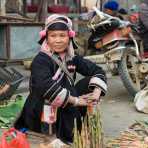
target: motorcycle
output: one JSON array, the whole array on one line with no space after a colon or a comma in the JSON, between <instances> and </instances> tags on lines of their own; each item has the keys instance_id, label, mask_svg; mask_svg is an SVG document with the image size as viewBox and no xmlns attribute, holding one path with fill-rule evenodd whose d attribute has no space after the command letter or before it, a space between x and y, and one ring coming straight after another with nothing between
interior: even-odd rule
<instances>
[{"instance_id":1,"label":"motorcycle","mask_svg":"<svg viewBox=\"0 0 148 148\"><path fill-rule=\"evenodd\" d=\"M148 71L148 59L143 56L143 50L140 38L138 36L138 31L136 27L129 22L127 21L120 20L119 18L111 16L102 12L95 7L94 7L92 12L91 13L91 18L88 24L89 29L91 29L91 36L90 36L88 41L89 47L99 51L103 57L105 62L110 70L111 71L113 71L116 67L118 71L118 73L124 85L127 89L129 93L133 96L140 90L144 88L147 84L147 80L146 82Z\"/></svg>"}]
</instances>

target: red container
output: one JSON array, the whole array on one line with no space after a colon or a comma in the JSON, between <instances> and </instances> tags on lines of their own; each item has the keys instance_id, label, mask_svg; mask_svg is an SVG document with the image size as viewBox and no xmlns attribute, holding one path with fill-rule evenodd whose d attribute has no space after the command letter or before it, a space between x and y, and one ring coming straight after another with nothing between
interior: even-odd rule
<instances>
[{"instance_id":1,"label":"red container","mask_svg":"<svg viewBox=\"0 0 148 148\"><path fill-rule=\"evenodd\" d=\"M33 13L37 12L38 8L38 6L36 5L28 5L27 8L27 12L32 12Z\"/></svg>"},{"instance_id":2,"label":"red container","mask_svg":"<svg viewBox=\"0 0 148 148\"><path fill-rule=\"evenodd\" d=\"M54 5L52 6L48 6L48 12L51 13L69 13L69 7L68 6Z\"/></svg>"}]
</instances>

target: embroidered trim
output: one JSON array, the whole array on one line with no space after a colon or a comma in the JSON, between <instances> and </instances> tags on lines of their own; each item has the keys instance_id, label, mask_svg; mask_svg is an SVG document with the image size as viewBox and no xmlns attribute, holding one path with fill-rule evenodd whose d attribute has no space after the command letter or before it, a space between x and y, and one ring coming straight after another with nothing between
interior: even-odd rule
<instances>
[{"instance_id":1,"label":"embroidered trim","mask_svg":"<svg viewBox=\"0 0 148 148\"><path fill-rule=\"evenodd\" d=\"M68 90L64 101L62 106L64 109L66 105L67 105L70 94L70 92Z\"/></svg>"},{"instance_id":2,"label":"embroidered trim","mask_svg":"<svg viewBox=\"0 0 148 148\"><path fill-rule=\"evenodd\" d=\"M59 93L63 90L62 87L58 87L55 91L56 92L52 93L52 95L48 97L50 97L49 100L51 104L53 100L57 97Z\"/></svg>"},{"instance_id":3,"label":"embroidered trim","mask_svg":"<svg viewBox=\"0 0 148 148\"><path fill-rule=\"evenodd\" d=\"M45 97L49 92L50 91L54 88L55 84L56 86L57 84L55 81L52 86L44 93L43 97Z\"/></svg>"},{"instance_id":4,"label":"embroidered trim","mask_svg":"<svg viewBox=\"0 0 148 148\"><path fill-rule=\"evenodd\" d=\"M51 104L53 106L57 106L58 107L62 106L63 103L67 94L67 90L63 88L61 92L60 90L60 93L59 93Z\"/></svg>"},{"instance_id":5,"label":"embroidered trim","mask_svg":"<svg viewBox=\"0 0 148 148\"><path fill-rule=\"evenodd\" d=\"M58 69L52 78L53 80L57 80L59 76L60 75L62 70L60 69L62 68L58 68Z\"/></svg>"},{"instance_id":6,"label":"embroidered trim","mask_svg":"<svg viewBox=\"0 0 148 148\"><path fill-rule=\"evenodd\" d=\"M103 76L101 77L104 81L106 79L105 75L101 74L94 74L96 75L92 76L92 78L98 76Z\"/></svg>"},{"instance_id":7,"label":"embroidered trim","mask_svg":"<svg viewBox=\"0 0 148 148\"><path fill-rule=\"evenodd\" d=\"M58 84L62 79L64 75L64 72L63 72L60 77L57 81Z\"/></svg>"},{"instance_id":8,"label":"embroidered trim","mask_svg":"<svg viewBox=\"0 0 148 148\"><path fill-rule=\"evenodd\" d=\"M91 84L95 84L99 86L105 90L106 92L107 90L107 86L105 82L101 79L97 77L94 77L90 79L89 86L91 86Z\"/></svg>"},{"instance_id":9,"label":"embroidered trim","mask_svg":"<svg viewBox=\"0 0 148 148\"><path fill-rule=\"evenodd\" d=\"M102 87L96 84L91 84L90 83L89 88L91 87L95 87L93 88L97 87L100 88L103 93L105 94L106 92Z\"/></svg>"}]
</instances>

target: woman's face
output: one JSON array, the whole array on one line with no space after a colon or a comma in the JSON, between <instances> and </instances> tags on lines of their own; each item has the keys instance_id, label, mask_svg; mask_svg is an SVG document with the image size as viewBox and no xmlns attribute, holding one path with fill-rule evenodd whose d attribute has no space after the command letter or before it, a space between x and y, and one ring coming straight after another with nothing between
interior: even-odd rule
<instances>
[{"instance_id":1,"label":"woman's face","mask_svg":"<svg viewBox=\"0 0 148 148\"><path fill-rule=\"evenodd\" d=\"M69 44L69 40L68 31L58 30L51 30L53 31L48 31L47 42L49 46L53 52L61 53L65 51L65 50L68 46Z\"/></svg>"}]
</instances>

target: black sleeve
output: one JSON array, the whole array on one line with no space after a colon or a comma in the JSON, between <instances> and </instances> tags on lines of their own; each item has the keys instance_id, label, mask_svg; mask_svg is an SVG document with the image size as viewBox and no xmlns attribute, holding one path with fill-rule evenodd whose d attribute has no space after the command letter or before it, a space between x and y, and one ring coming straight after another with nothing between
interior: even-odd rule
<instances>
[{"instance_id":1,"label":"black sleeve","mask_svg":"<svg viewBox=\"0 0 148 148\"><path fill-rule=\"evenodd\" d=\"M60 86L60 82L56 81L58 80L53 80L52 77L53 64L49 57L46 57L46 55L42 56L37 56L32 63L31 70L31 84L32 92L35 93L39 94L39 96L43 97L43 98L48 100L51 105L52 105L58 102L57 106L63 106L63 108L66 104L70 93L67 89Z\"/></svg>"},{"instance_id":2,"label":"black sleeve","mask_svg":"<svg viewBox=\"0 0 148 148\"><path fill-rule=\"evenodd\" d=\"M105 72L104 71L102 68L89 60L82 58L84 57L79 56L75 56L73 60L76 66L76 71L84 76L91 76L90 83L89 81L89 86L88 86L90 89L94 89L94 87L98 87L102 89L103 94L105 94L105 93L107 90L107 86L106 81L107 81Z\"/></svg>"}]
</instances>

